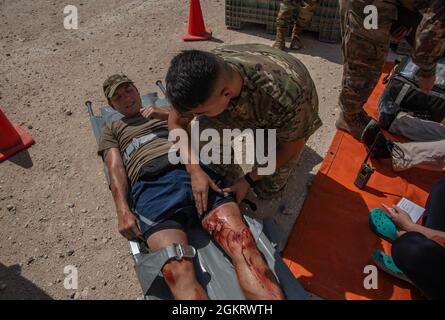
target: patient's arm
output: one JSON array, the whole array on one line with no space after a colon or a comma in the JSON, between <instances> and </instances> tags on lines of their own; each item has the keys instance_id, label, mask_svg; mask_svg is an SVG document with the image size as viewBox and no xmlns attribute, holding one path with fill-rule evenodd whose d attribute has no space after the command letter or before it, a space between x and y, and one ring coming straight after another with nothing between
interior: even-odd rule
<instances>
[{"instance_id":1,"label":"patient's arm","mask_svg":"<svg viewBox=\"0 0 445 320\"><path fill-rule=\"evenodd\" d=\"M118 220L118 230L123 236L129 240L133 240L137 238L143 240L142 236L137 224L136 219L128 204L127 197L129 189L126 171L118 148L111 148L104 151L104 157L110 178L110 185L117 212Z\"/></svg>"}]
</instances>

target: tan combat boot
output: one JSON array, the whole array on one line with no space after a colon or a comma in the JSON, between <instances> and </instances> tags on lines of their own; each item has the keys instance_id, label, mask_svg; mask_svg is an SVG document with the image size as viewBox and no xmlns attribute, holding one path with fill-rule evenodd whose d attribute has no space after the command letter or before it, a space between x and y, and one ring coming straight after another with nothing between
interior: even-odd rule
<instances>
[{"instance_id":1,"label":"tan combat boot","mask_svg":"<svg viewBox=\"0 0 445 320\"><path fill-rule=\"evenodd\" d=\"M277 49L284 50L285 48L285 38L288 31L288 28L279 28L278 26L276 34L276 39L274 44L273 45L274 48L279 48Z\"/></svg>"},{"instance_id":2,"label":"tan combat boot","mask_svg":"<svg viewBox=\"0 0 445 320\"><path fill-rule=\"evenodd\" d=\"M289 48L291 49L298 50L304 47L303 46L300 37L303 30L299 26L295 25L292 31L292 36L290 46Z\"/></svg>"},{"instance_id":3,"label":"tan combat boot","mask_svg":"<svg viewBox=\"0 0 445 320\"><path fill-rule=\"evenodd\" d=\"M350 114L341 112L335 124L337 129L349 132L354 138L360 140L363 131L371 119L364 110L360 111L361 112Z\"/></svg>"}]
</instances>

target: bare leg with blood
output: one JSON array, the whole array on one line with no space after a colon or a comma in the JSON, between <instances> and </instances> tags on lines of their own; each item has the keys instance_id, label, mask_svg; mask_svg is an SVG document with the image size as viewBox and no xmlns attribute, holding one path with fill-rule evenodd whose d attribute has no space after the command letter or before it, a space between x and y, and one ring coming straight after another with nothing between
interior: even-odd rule
<instances>
[{"instance_id":1,"label":"bare leg with blood","mask_svg":"<svg viewBox=\"0 0 445 320\"><path fill-rule=\"evenodd\" d=\"M248 299L253 299L257 300L262 299L285 299L284 295L277 282L273 274L258 250L254 239L248 227L243 221L238 205L233 202L226 203L212 210L203 220L203 227L207 230L230 257L235 268L241 288Z\"/></svg>"},{"instance_id":2,"label":"bare leg with blood","mask_svg":"<svg viewBox=\"0 0 445 320\"><path fill-rule=\"evenodd\" d=\"M207 300L208 296L197 280L196 277L193 263L191 259L185 258L179 261L173 260L168 261L163 267L162 272L165 280L172 294L176 300ZM168 246L174 243L184 245L188 245L187 237L184 231L176 229L165 229L152 234L147 240L148 247L153 250L157 250Z\"/></svg>"}]
</instances>

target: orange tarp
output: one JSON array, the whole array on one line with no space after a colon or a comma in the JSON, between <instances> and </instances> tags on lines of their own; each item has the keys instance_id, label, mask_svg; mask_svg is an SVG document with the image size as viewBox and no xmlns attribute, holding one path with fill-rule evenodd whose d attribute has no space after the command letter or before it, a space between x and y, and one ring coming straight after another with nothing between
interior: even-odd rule
<instances>
[{"instance_id":1,"label":"orange tarp","mask_svg":"<svg viewBox=\"0 0 445 320\"><path fill-rule=\"evenodd\" d=\"M359 190L353 183L366 155L365 146L347 134L338 130L319 171L315 178L298 220L290 237L284 255L285 262L307 290L325 299L417 299L420 295L413 287L380 271L378 273L378 289L365 289L364 280L367 275L364 271L365 266L374 264L370 257L373 249L381 249L390 255L390 244L378 238L369 228L368 219L369 212L372 208L381 207L381 203L396 204L403 196L424 207L431 185L444 174L416 169L411 169L401 173L392 172L390 160L371 160L372 164L376 169L364 190ZM366 104L366 111L375 118L377 112L377 100L384 86L380 80ZM382 78L389 71L389 65L385 68Z\"/></svg>"}]
</instances>

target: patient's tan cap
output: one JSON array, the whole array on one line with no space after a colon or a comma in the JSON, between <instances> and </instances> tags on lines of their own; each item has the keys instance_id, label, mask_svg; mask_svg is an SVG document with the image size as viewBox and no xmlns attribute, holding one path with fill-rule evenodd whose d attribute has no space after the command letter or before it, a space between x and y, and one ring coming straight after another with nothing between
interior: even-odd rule
<instances>
[{"instance_id":1,"label":"patient's tan cap","mask_svg":"<svg viewBox=\"0 0 445 320\"><path fill-rule=\"evenodd\" d=\"M133 83L133 81L129 79L126 75L120 74L114 74L107 78L103 84L103 88L105 96L108 98L112 98L115 92L119 85L126 83Z\"/></svg>"}]
</instances>

